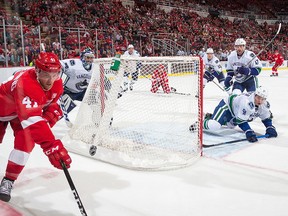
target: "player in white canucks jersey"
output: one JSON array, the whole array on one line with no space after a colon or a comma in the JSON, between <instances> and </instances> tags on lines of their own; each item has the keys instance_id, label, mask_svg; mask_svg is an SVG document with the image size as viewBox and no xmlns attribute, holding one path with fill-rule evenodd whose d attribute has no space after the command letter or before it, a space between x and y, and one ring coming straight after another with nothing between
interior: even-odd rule
<instances>
[{"instance_id":1,"label":"player in white canucks jersey","mask_svg":"<svg viewBox=\"0 0 288 216\"><path fill-rule=\"evenodd\" d=\"M126 66L124 74L124 81L123 85L124 85L123 91L127 91L128 90L129 78L129 74L131 74L131 81L129 86L130 90L133 90L133 86L138 79L139 70L141 67L141 62L137 61L129 61L129 62ZM131 43L130 45L128 45L127 49L122 56L134 58L140 57L140 54L135 50L133 45Z\"/></svg>"},{"instance_id":2,"label":"player in white canucks jersey","mask_svg":"<svg viewBox=\"0 0 288 216\"><path fill-rule=\"evenodd\" d=\"M204 54L203 59L205 66L205 71L203 81L203 89L207 83L211 81L216 77L220 85L224 88L224 85L225 77L222 71L222 67L219 60L214 54L214 52L212 48L208 48L205 55Z\"/></svg>"},{"instance_id":3,"label":"player in white canucks jersey","mask_svg":"<svg viewBox=\"0 0 288 216\"><path fill-rule=\"evenodd\" d=\"M66 76L64 83L64 94L68 94L72 100L77 100L82 101L92 75L93 59L95 58L94 53L90 48L86 48L80 55L80 59L70 59L62 60L60 61L62 65L62 71Z\"/></svg>"},{"instance_id":4,"label":"player in white canucks jersey","mask_svg":"<svg viewBox=\"0 0 288 216\"><path fill-rule=\"evenodd\" d=\"M235 50L231 52L231 53L228 57L227 68L226 66L227 75L225 81L225 86L226 90L229 90L231 85L234 84L232 90L233 94L240 94L245 90L248 92L257 90L256 89L258 81L257 76L261 72L262 66L260 61L256 55L252 51L246 50L246 41L242 38L238 38L235 42ZM233 83L233 78L235 79Z\"/></svg>"},{"instance_id":5,"label":"player in white canucks jersey","mask_svg":"<svg viewBox=\"0 0 288 216\"><path fill-rule=\"evenodd\" d=\"M268 138L273 137L277 137L277 133L275 128L272 123L272 118L270 110L270 105L268 101L266 101L268 95L267 90L263 87L258 87L255 92L243 93L239 95L234 94L224 99L222 99L215 109L212 115L206 116L203 122L203 128L207 130L211 130L213 131L221 129L221 126L226 126L230 128L233 128L238 125L245 133L246 137L249 142L254 142L258 141L255 132L251 128L248 122L252 121L259 116L266 128L266 135ZM190 132L195 130L195 126L194 124L189 127Z\"/></svg>"}]
</instances>

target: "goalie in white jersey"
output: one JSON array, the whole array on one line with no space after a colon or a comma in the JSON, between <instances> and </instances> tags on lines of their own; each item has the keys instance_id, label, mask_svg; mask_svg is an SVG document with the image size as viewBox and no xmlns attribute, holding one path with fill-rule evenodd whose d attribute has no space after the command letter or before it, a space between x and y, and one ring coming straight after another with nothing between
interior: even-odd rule
<instances>
[{"instance_id":1,"label":"goalie in white jersey","mask_svg":"<svg viewBox=\"0 0 288 216\"><path fill-rule=\"evenodd\" d=\"M124 81L123 85L124 85L123 91L127 91L128 90L129 78L130 73L131 75L131 79L129 87L131 91L133 90L133 86L138 79L139 69L140 71L141 66L141 62L137 61L129 61L126 66L124 73ZM124 53L123 56L130 58L135 58L140 57L140 54L135 50L133 45L131 44L129 45L128 45L127 49Z\"/></svg>"},{"instance_id":2,"label":"goalie in white jersey","mask_svg":"<svg viewBox=\"0 0 288 216\"><path fill-rule=\"evenodd\" d=\"M66 76L64 83L64 96L65 94L69 95L72 100L77 100L82 101L92 75L93 64L92 64L95 57L94 53L90 48L86 48L80 55L80 59L68 59L62 60L60 61L62 65L62 71Z\"/></svg>"},{"instance_id":3,"label":"goalie in white jersey","mask_svg":"<svg viewBox=\"0 0 288 216\"><path fill-rule=\"evenodd\" d=\"M252 51L246 50L246 41L242 38L238 38L235 42L235 50L228 56L228 60L226 69L227 73L227 76L225 80L225 89L228 90L230 89L231 85L233 85L232 90L233 94L241 94L245 90L248 92L256 90L258 81L257 77L261 71L262 67L260 60L258 58ZM235 79L233 84L233 78Z\"/></svg>"},{"instance_id":4,"label":"goalie in white jersey","mask_svg":"<svg viewBox=\"0 0 288 216\"><path fill-rule=\"evenodd\" d=\"M266 101L268 95L267 90L263 87L258 87L255 92L244 93L239 95L231 95L224 99L222 99L215 109L212 115L206 115L203 124L203 129L208 130L216 131L220 129L222 125L232 128L236 127L238 125L245 133L246 137L249 142L254 142L258 141L255 132L251 128L248 122L252 121L256 118L259 117L266 128L266 135L268 138L273 137L277 137L277 133L275 128L272 123L272 116L270 110L270 105L268 101ZM193 131L196 129L196 124L192 124L188 130Z\"/></svg>"},{"instance_id":5,"label":"goalie in white jersey","mask_svg":"<svg viewBox=\"0 0 288 216\"><path fill-rule=\"evenodd\" d=\"M215 78L217 79L220 85L224 88L224 85L225 77L222 71L222 67L220 61L214 54L214 52L212 48L208 48L205 55L204 54L203 59L205 66L205 70L203 82L203 89L207 83L211 81Z\"/></svg>"}]
</instances>

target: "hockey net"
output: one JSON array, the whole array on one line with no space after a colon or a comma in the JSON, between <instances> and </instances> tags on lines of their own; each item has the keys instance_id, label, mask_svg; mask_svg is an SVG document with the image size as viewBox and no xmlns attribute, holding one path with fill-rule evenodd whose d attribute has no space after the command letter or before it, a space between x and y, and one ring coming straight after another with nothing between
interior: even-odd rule
<instances>
[{"instance_id":1,"label":"hockey net","mask_svg":"<svg viewBox=\"0 0 288 216\"><path fill-rule=\"evenodd\" d=\"M161 170L178 168L190 165L202 154L202 133L201 126L197 133L189 132L189 126L196 121L202 126L202 101L203 89L202 85L203 69L202 59L198 57L151 57L125 58L121 56L120 61L120 69L116 71L110 69L113 59L95 59L93 66L93 74L73 126L63 140L68 150L80 154L110 163L123 167L142 170ZM168 93L163 92L161 85L156 93L152 93L152 75L161 63L168 75L169 87L177 91ZM138 78L130 91L130 84L138 71ZM128 72L129 79L125 78ZM128 81L128 86L123 85ZM195 97L196 93L200 96Z\"/></svg>"}]
</instances>

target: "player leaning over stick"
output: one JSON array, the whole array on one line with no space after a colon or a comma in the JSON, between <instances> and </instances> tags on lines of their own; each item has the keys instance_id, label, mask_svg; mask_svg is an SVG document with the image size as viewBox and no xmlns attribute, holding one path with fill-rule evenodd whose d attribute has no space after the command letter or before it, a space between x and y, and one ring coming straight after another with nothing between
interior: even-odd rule
<instances>
[{"instance_id":1,"label":"player leaning over stick","mask_svg":"<svg viewBox=\"0 0 288 216\"><path fill-rule=\"evenodd\" d=\"M233 94L240 94L245 90L248 92L255 91L258 86L258 79L257 77L261 71L262 67L260 60L258 58L252 51L246 50L246 41L242 38L238 38L235 42L235 50L228 56L228 60L226 69L227 73L227 76L224 83L226 88L224 89L229 90L232 85L232 90ZM234 83L232 82L234 77Z\"/></svg>"},{"instance_id":2,"label":"player leaning over stick","mask_svg":"<svg viewBox=\"0 0 288 216\"><path fill-rule=\"evenodd\" d=\"M49 159L52 165L59 169L62 169L60 162L61 159L69 169L71 161L67 151L60 140L55 139L50 128L61 118L62 112L57 102L63 91L63 84L60 77L61 69L61 65L57 56L53 53L40 53L35 62L35 68L24 70L17 72L9 79L0 85L0 143L2 143L6 129L9 123L14 133L14 148L9 156L6 172L0 186L0 200L8 202L11 197L11 192L14 182L22 171L26 164L30 154L36 143L40 145L44 153Z\"/></svg>"},{"instance_id":3,"label":"player leaning over stick","mask_svg":"<svg viewBox=\"0 0 288 216\"><path fill-rule=\"evenodd\" d=\"M206 54L204 54L203 59L203 60L205 67L205 72L203 78L203 88L205 88L205 85L210 82L214 80L214 78L216 78L223 89L225 89L224 83L225 79L225 77L222 71L222 67L220 61L214 54L214 52L212 48L208 48L206 51ZM198 92L196 96L195 94L195 97L198 97Z\"/></svg>"},{"instance_id":4,"label":"player leaning over stick","mask_svg":"<svg viewBox=\"0 0 288 216\"><path fill-rule=\"evenodd\" d=\"M239 126L245 133L246 137L249 142L254 142L258 141L255 132L251 128L248 122L252 121L256 118L259 117L266 128L266 134L268 138L273 137L277 137L277 133L275 128L272 124L272 118L270 110L270 105L268 101L266 101L268 95L267 90L263 87L258 87L255 92L243 93L239 95L231 95L226 98L221 100L214 110L213 114L207 115L207 113L203 123L203 129L208 130L216 131L221 129L221 126L226 126L229 128L233 128ZM197 127L197 123L191 125L189 129L191 132L195 131Z\"/></svg>"}]
</instances>

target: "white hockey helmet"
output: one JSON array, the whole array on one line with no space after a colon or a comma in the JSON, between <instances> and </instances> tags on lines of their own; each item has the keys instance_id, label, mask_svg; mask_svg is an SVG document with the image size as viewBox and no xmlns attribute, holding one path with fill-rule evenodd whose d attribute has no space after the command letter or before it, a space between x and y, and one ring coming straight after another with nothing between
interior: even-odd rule
<instances>
[{"instance_id":1,"label":"white hockey helmet","mask_svg":"<svg viewBox=\"0 0 288 216\"><path fill-rule=\"evenodd\" d=\"M236 38L235 45L235 46L239 45L238 46L242 45L246 46L246 41L242 38L238 38L237 40Z\"/></svg>"},{"instance_id":2,"label":"white hockey helmet","mask_svg":"<svg viewBox=\"0 0 288 216\"><path fill-rule=\"evenodd\" d=\"M128 49L133 48L135 47L131 44L129 44L127 48Z\"/></svg>"},{"instance_id":3,"label":"white hockey helmet","mask_svg":"<svg viewBox=\"0 0 288 216\"><path fill-rule=\"evenodd\" d=\"M206 50L206 54L214 54L214 52L212 48L209 48Z\"/></svg>"},{"instance_id":4,"label":"white hockey helmet","mask_svg":"<svg viewBox=\"0 0 288 216\"><path fill-rule=\"evenodd\" d=\"M267 99L268 95L268 92L266 88L262 86L258 87L255 91L255 95L257 95L265 99Z\"/></svg>"}]
</instances>

